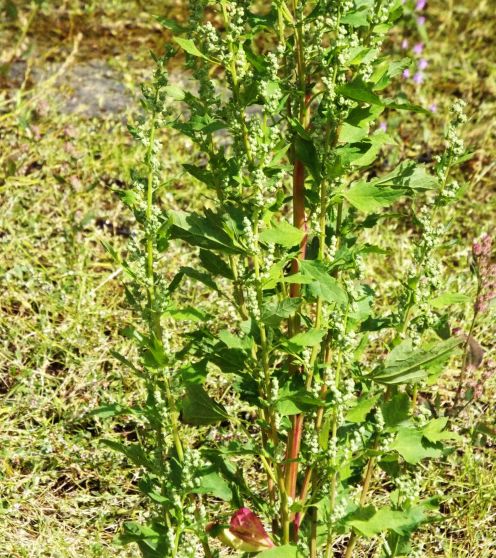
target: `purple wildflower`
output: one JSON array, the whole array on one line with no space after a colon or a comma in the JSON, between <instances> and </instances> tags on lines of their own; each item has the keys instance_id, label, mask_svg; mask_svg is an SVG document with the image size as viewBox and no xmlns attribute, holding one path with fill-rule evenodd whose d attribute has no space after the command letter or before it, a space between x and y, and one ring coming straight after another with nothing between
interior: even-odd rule
<instances>
[{"instance_id":1,"label":"purple wildflower","mask_svg":"<svg viewBox=\"0 0 496 558\"><path fill-rule=\"evenodd\" d=\"M422 54L424 47L424 45L421 41L420 43L416 43L412 49L414 54L419 56Z\"/></svg>"},{"instance_id":2,"label":"purple wildflower","mask_svg":"<svg viewBox=\"0 0 496 558\"><path fill-rule=\"evenodd\" d=\"M413 80L417 85L421 85L424 81L425 77L423 73L421 72L416 72L414 75Z\"/></svg>"},{"instance_id":3,"label":"purple wildflower","mask_svg":"<svg viewBox=\"0 0 496 558\"><path fill-rule=\"evenodd\" d=\"M421 26L425 25L426 20L425 16L420 16L417 18L417 22L419 26Z\"/></svg>"},{"instance_id":4,"label":"purple wildflower","mask_svg":"<svg viewBox=\"0 0 496 558\"><path fill-rule=\"evenodd\" d=\"M421 71L425 70L428 66L428 62L425 58L421 58L419 61L418 67Z\"/></svg>"},{"instance_id":5,"label":"purple wildflower","mask_svg":"<svg viewBox=\"0 0 496 558\"><path fill-rule=\"evenodd\" d=\"M387 131L387 123L385 121L381 121L379 124L379 129L385 132Z\"/></svg>"},{"instance_id":6,"label":"purple wildflower","mask_svg":"<svg viewBox=\"0 0 496 558\"><path fill-rule=\"evenodd\" d=\"M429 110L433 113L437 112L437 104L435 103L431 103L428 108L429 108Z\"/></svg>"},{"instance_id":7,"label":"purple wildflower","mask_svg":"<svg viewBox=\"0 0 496 558\"><path fill-rule=\"evenodd\" d=\"M407 38L403 39L401 43L401 47L403 50L407 50L409 46L409 42Z\"/></svg>"},{"instance_id":8,"label":"purple wildflower","mask_svg":"<svg viewBox=\"0 0 496 558\"><path fill-rule=\"evenodd\" d=\"M424 10L425 6L426 6L427 0L417 0L416 4L416 8L414 8L418 11L420 11Z\"/></svg>"},{"instance_id":9,"label":"purple wildflower","mask_svg":"<svg viewBox=\"0 0 496 558\"><path fill-rule=\"evenodd\" d=\"M409 78L411 74L409 69L407 68L403 70L402 74L403 78L407 79Z\"/></svg>"}]
</instances>

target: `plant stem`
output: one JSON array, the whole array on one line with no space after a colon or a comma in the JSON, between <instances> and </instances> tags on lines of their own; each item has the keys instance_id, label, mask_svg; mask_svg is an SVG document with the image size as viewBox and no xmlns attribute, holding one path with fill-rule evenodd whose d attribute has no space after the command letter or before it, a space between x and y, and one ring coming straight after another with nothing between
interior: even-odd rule
<instances>
[{"instance_id":1,"label":"plant stem","mask_svg":"<svg viewBox=\"0 0 496 558\"><path fill-rule=\"evenodd\" d=\"M305 170L303 162L297 159L295 150L293 150L295 157L293 169L293 225L306 233L301 242L299 256L293 260L291 268L292 274L298 273L299 267L299 260L305 259L307 239L306 230L305 195ZM298 458L300 450L303 427L303 414L293 416L291 429L289 434L286 457L287 462L285 483L288 499L295 501L298 469ZM295 27L295 34L297 65L297 74L300 90L301 99L299 113L299 119L301 124L305 129L308 125L308 118L305 69L303 45L302 22L300 17L297 21L297 14L299 7L299 0L293 0L293 14L296 22ZM290 284L290 297L294 298L300 296L300 284ZM300 326L298 317L294 317L290 326L290 335L298 332ZM294 371L294 365L290 367Z\"/></svg>"}]
</instances>

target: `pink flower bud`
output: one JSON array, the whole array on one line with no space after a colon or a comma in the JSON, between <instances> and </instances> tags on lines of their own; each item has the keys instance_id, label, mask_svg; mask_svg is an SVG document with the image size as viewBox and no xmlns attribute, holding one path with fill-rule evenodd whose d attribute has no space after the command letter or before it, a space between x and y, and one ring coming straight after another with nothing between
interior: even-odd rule
<instances>
[{"instance_id":1,"label":"pink flower bud","mask_svg":"<svg viewBox=\"0 0 496 558\"><path fill-rule=\"evenodd\" d=\"M275 546L258 516L247 508L242 508L235 512L230 521L229 533L244 544L236 548L250 552L258 552Z\"/></svg>"}]
</instances>

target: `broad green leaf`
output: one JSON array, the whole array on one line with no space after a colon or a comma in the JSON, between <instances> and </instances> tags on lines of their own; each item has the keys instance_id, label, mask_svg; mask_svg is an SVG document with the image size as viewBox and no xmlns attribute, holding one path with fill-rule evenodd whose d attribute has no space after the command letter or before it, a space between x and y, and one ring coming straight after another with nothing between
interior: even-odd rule
<instances>
[{"instance_id":1,"label":"broad green leaf","mask_svg":"<svg viewBox=\"0 0 496 558\"><path fill-rule=\"evenodd\" d=\"M379 383L390 385L413 382L418 381L426 377L428 368L434 364L447 358L455 349L461 345L463 341L461 337L454 337L437 344L428 350L420 349L408 351L404 351L394 356L390 355L384 362L371 373L369 377L373 380Z\"/></svg>"},{"instance_id":2,"label":"broad green leaf","mask_svg":"<svg viewBox=\"0 0 496 558\"><path fill-rule=\"evenodd\" d=\"M179 320L198 322L207 320L210 316L206 313L199 309L191 306L187 306L182 308L171 308L167 310L166 314L174 319Z\"/></svg>"},{"instance_id":3,"label":"broad green leaf","mask_svg":"<svg viewBox=\"0 0 496 558\"><path fill-rule=\"evenodd\" d=\"M408 162L399 165L394 171L383 177L377 178L369 182L361 181L353 183L349 190L345 190L341 193L349 202L360 210L366 212L372 212L390 205L411 191L434 189L438 186L436 178L429 174L423 166Z\"/></svg>"},{"instance_id":4,"label":"broad green leaf","mask_svg":"<svg viewBox=\"0 0 496 558\"><path fill-rule=\"evenodd\" d=\"M215 276L222 276L232 280L233 278L233 274L231 269L227 263L220 257L212 252L201 248L199 256L200 260L203 267L210 273Z\"/></svg>"},{"instance_id":5,"label":"broad green leaf","mask_svg":"<svg viewBox=\"0 0 496 558\"><path fill-rule=\"evenodd\" d=\"M416 464L426 458L438 458L442 456L443 452L441 448L436 445L431 444L424 436L423 431L418 429L405 427L399 430L395 440L390 447L397 452L410 464Z\"/></svg>"},{"instance_id":6,"label":"broad green leaf","mask_svg":"<svg viewBox=\"0 0 496 558\"><path fill-rule=\"evenodd\" d=\"M467 295L459 293L445 293L441 295L430 300L429 302L432 307L440 309L455 304L463 304L471 301L471 298Z\"/></svg>"},{"instance_id":7,"label":"broad green leaf","mask_svg":"<svg viewBox=\"0 0 496 558\"><path fill-rule=\"evenodd\" d=\"M276 244L289 248L300 244L305 235L305 232L295 227L286 221L282 221L278 223L273 224L271 228L265 230L260 233L260 239L264 242Z\"/></svg>"},{"instance_id":8,"label":"broad green leaf","mask_svg":"<svg viewBox=\"0 0 496 558\"><path fill-rule=\"evenodd\" d=\"M301 298L296 297L294 298L287 298L276 303L264 305L261 317L262 321L267 325L271 327L278 327L282 321L294 315L298 310L301 304Z\"/></svg>"},{"instance_id":9,"label":"broad green leaf","mask_svg":"<svg viewBox=\"0 0 496 558\"><path fill-rule=\"evenodd\" d=\"M331 303L335 303L346 306L348 299L346 291L341 287L336 279L330 275L326 267L322 262L315 260L304 260L299 262L301 275L312 280L308 287L311 294L315 297L320 297L327 302Z\"/></svg>"},{"instance_id":10,"label":"broad green leaf","mask_svg":"<svg viewBox=\"0 0 496 558\"><path fill-rule=\"evenodd\" d=\"M199 57L204 59L208 59L196 46L193 40L180 37L174 37L174 41L186 52L194 56Z\"/></svg>"},{"instance_id":11,"label":"broad green leaf","mask_svg":"<svg viewBox=\"0 0 496 558\"><path fill-rule=\"evenodd\" d=\"M278 412L283 416L290 416L314 409L317 407L321 407L325 406L325 401L319 399L309 392L303 389L295 391L288 391L282 388L279 393L280 397L276 404Z\"/></svg>"},{"instance_id":12,"label":"broad green leaf","mask_svg":"<svg viewBox=\"0 0 496 558\"><path fill-rule=\"evenodd\" d=\"M354 126L346 122L344 122L339 132L338 143L355 143L360 141L365 138L368 134L368 128L362 127Z\"/></svg>"},{"instance_id":13,"label":"broad green leaf","mask_svg":"<svg viewBox=\"0 0 496 558\"><path fill-rule=\"evenodd\" d=\"M381 186L374 182L359 181L352 184L349 190L343 191L343 196L356 208L366 213L371 213L388 206L392 204L406 194L407 190L385 186Z\"/></svg>"},{"instance_id":14,"label":"broad green leaf","mask_svg":"<svg viewBox=\"0 0 496 558\"><path fill-rule=\"evenodd\" d=\"M284 545L282 546L276 547L262 552L256 555L259 558L299 558L298 550L296 546L292 545Z\"/></svg>"},{"instance_id":15,"label":"broad green leaf","mask_svg":"<svg viewBox=\"0 0 496 558\"><path fill-rule=\"evenodd\" d=\"M169 213L169 219L170 233L172 238L179 238L194 246L209 249L213 249L230 254L242 253L243 249L224 229L225 224L221 216L210 212L203 216L193 213L187 213L179 211L174 211Z\"/></svg>"},{"instance_id":16,"label":"broad green leaf","mask_svg":"<svg viewBox=\"0 0 496 558\"><path fill-rule=\"evenodd\" d=\"M306 347L318 345L322 340L324 336L325 332L323 330L311 329L307 331L299 333L295 335L289 339L288 344L293 345L299 347Z\"/></svg>"},{"instance_id":17,"label":"broad green leaf","mask_svg":"<svg viewBox=\"0 0 496 558\"><path fill-rule=\"evenodd\" d=\"M373 90L376 91L382 90L390 84L393 78L401 74L405 68L406 68L411 64L411 60L406 57L401 60L392 61L388 59L377 65L370 79L370 80L374 85Z\"/></svg>"},{"instance_id":18,"label":"broad green leaf","mask_svg":"<svg viewBox=\"0 0 496 558\"><path fill-rule=\"evenodd\" d=\"M368 124L376 120L384 110L384 107L376 105L371 105L373 106L356 107L350 111L347 117L345 122L352 126L360 127L368 129Z\"/></svg>"},{"instance_id":19,"label":"broad green leaf","mask_svg":"<svg viewBox=\"0 0 496 558\"><path fill-rule=\"evenodd\" d=\"M181 87L174 85L169 85L164 88L164 89L168 97L169 97L175 100L180 100L178 101L184 100L185 96L185 92L184 91Z\"/></svg>"},{"instance_id":20,"label":"broad green leaf","mask_svg":"<svg viewBox=\"0 0 496 558\"><path fill-rule=\"evenodd\" d=\"M152 457L148 456L143 448L140 444L125 444L112 440L105 439L101 442L108 447L124 455L133 463L138 467L142 467L146 470L160 475L160 468L156 462L154 461Z\"/></svg>"},{"instance_id":21,"label":"broad green leaf","mask_svg":"<svg viewBox=\"0 0 496 558\"><path fill-rule=\"evenodd\" d=\"M457 433L445 429L448 423L448 417L439 417L441 418L434 419L430 421L422 427L423 436L433 443L439 442L445 440L459 440L461 436Z\"/></svg>"},{"instance_id":22,"label":"broad green leaf","mask_svg":"<svg viewBox=\"0 0 496 558\"><path fill-rule=\"evenodd\" d=\"M365 395L349 410L345 417L348 422L357 423L361 423L365 422L367 416L377 403L381 396L377 395L372 397L369 395Z\"/></svg>"},{"instance_id":23,"label":"broad green leaf","mask_svg":"<svg viewBox=\"0 0 496 558\"><path fill-rule=\"evenodd\" d=\"M409 420L411 403L410 398L407 393L401 392L396 394L389 400L384 402L382 406L382 411L386 427L393 428L406 421Z\"/></svg>"},{"instance_id":24,"label":"broad green leaf","mask_svg":"<svg viewBox=\"0 0 496 558\"><path fill-rule=\"evenodd\" d=\"M371 538L384 531L390 530L402 536L408 535L415 530L417 526L425 521L425 515L421 506L413 507L406 511L394 510L388 507L380 508L377 512L373 506L369 506L365 508L361 508L352 514L350 518L346 520L346 523L367 538Z\"/></svg>"},{"instance_id":25,"label":"broad green leaf","mask_svg":"<svg viewBox=\"0 0 496 558\"><path fill-rule=\"evenodd\" d=\"M183 400L182 409L182 418L184 422L194 425L209 425L218 423L227 418L228 414L224 408L210 397L202 386L198 384L191 384L186 387L186 395Z\"/></svg>"},{"instance_id":26,"label":"broad green leaf","mask_svg":"<svg viewBox=\"0 0 496 558\"><path fill-rule=\"evenodd\" d=\"M247 350L251 349L253 342L252 338L248 337L242 338L232 333L227 330L223 330L219 332L218 337L228 348L236 349Z\"/></svg>"},{"instance_id":27,"label":"broad green leaf","mask_svg":"<svg viewBox=\"0 0 496 558\"><path fill-rule=\"evenodd\" d=\"M379 96L374 93L370 87L361 80L361 78L357 78L349 83L342 85L337 88L337 94L353 100L364 102L369 104L382 106L383 103Z\"/></svg>"},{"instance_id":28,"label":"broad green leaf","mask_svg":"<svg viewBox=\"0 0 496 558\"><path fill-rule=\"evenodd\" d=\"M368 18L369 11L366 6L364 6L357 10L350 11L344 14L340 21L342 23L340 24L349 25L352 27L368 27L369 23Z\"/></svg>"},{"instance_id":29,"label":"broad green leaf","mask_svg":"<svg viewBox=\"0 0 496 558\"><path fill-rule=\"evenodd\" d=\"M192 492L196 494L208 494L225 501L230 501L233 495L230 486L220 474L211 470L204 473L200 473L197 478L199 479L199 486L194 488Z\"/></svg>"}]
</instances>

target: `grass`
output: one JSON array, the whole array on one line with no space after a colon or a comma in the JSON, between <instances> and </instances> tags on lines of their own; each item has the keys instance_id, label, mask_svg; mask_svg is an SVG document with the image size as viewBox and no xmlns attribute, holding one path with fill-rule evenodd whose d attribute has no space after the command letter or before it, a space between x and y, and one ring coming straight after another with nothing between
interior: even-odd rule
<instances>
[{"instance_id":1,"label":"grass","mask_svg":"<svg viewBox=\"0 0 496 558\"><path fill-rule=\"evenodd\" d=\"M109 401L129 402L138 397L133 380L112 356L112 349L127 353L131 350L118 331L129 319L119 281L119 271L103 250L102 240L122 251L133 226L111 189L129 178L129 170L142 155L130 141L121 113L105 119L90 119L58 111L70 66L98 57L120 75L131 98L136 98L138 83L149 73L148 48L156 48L165 37L151 15L164 8L162 2L80 2L70 0L46 5L30 19L34 7L27 2L18 2L18 19L0 22L0 49L4 66L25 59L28 68L49 68L42 82L25 82L10 90L5 77L0 95L0 440L0 557L59 558L138 557L135 548L117 549L112 540L124 520L146 514L129 464L100 443L106 437L134 438L136 425L124 419L114 422L91 419L86 413ZM431 119L417 117L389 123L409 145L403 156L427 156L441 148L439 139L450 96L463 96L469 104L470 121L466 130L467 142L477 150L474 157L459 172L469 183L469 190L451 218L454 243L444 250L448 254L446 280L452 291L473 292L474 285L467 270L467 251L472 239L482 232L494 230L496 210L492 187L496 150L495 118L496 108L496 26L489 1L464 0L460 2L434 0L429 5L428 81L422 89L412 92L422 103L439 102L439 112ZM470 407L457 422L478 440L475 446L465 441L444 467L443 474L430 465L425 474L425 492L442 494L446 520L424 530L419 536L426 556L493 558L496 554L496 457L494 437L475 435L476 424L483 423L494 429L496 384L491 380L482 399ZM184 152L180 142L166 140L164 153L175 194L168 202L186 206L195 187L179 171ZM494 355L494 307L477 326L475 335L490 357ZM451 398L455 372L444 377L438 392L443 401ZM165 273L186 262L187 256L178 250L168 261ZM469 308L459 309L453 315L454 325L466 326ZM393 227L382 230L384 244L394 245L396 231ZM402 265L402 255L390 260L391 272ZM173 14L181 6L170 4L165 10ZM365 545L356 556L370 556Z\"/></svg>"}]
</instances>

